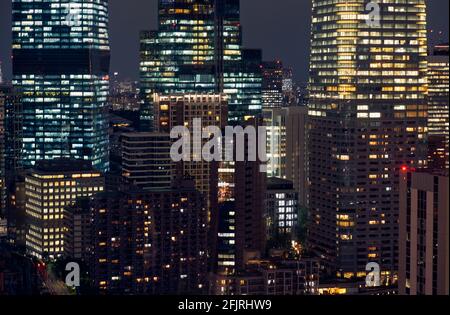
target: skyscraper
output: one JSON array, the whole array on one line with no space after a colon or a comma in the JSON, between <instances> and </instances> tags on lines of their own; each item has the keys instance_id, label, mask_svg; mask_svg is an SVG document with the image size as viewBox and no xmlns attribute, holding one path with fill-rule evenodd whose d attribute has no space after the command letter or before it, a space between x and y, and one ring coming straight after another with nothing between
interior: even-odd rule
<instances>
[{"instance_id":1,"label":"skyscraper","mask_svg":"<svg viewBox=\"0 0 450 315\"><path fill-rule=\"evenodd\" d=\"M138 187L145 190L160 189L170 189L172 186L172 181L174 177L174 164L170 156L171 143L170 135L165 133L148 133L143 132L139 133L126 133L122 135L122 175L132 183Z\"/></svg>"},{"instance_id":2,"label":"skyscraper","mask_svg":"<svg viewBox=\"0 0 450 315\"><path fill-rule=\"evenodd\" d=\"M95 168L105 172L109 168L108 147L107 99L109 87L109 76L108 0L75 0L70 2L58 0L41 1L37 0L14 0L12 8L13 26L13 83L22 97L23 109L23 135L22 162L25 167L32 167L37 161L64 157L87 160L92 162Z\"/></svg>"},{"instance_id":3,"label":"skyscraper","mask_svg":"<svg viewBox=\"0 0 450 315\"><path fill-rule=\"evenodd\" d=\"M16 175L17 171L21 169L20 159L22 142L22 121L21 117L22 109L22 105L20 97L15 89L10 84L0 84L0 105L3 106L4 120L4 142L5 168L6 176L9 177Z\"/></svg>"},{"instance_id":4,"label":"skyscraper","mask_svg":"<svg viewBox=\"0 0 450 315\"><path fill-rule=\"evenodd\" d=\"M5 120L5 103L6 98L3 94L2 90L0 90L0 224L3 226L2 221L6 216L5 210L6 202L6 190L5 157L5 128L4 124ZM0 236L2 233L0 231Z\"/></svg>"},{"instance_id":5,"label":"skyscraper","mask_svg":"<svg viewBox=\"0 0 450 315\"><path fill-rule=\"evenodd\" d=\"M449 167L449 94L450 75L449 56L449 44L442 44L434 47L433 51L428 58L428 100L429 104L428 117L429 141L430 153L430 163L433 164L432 167L447 168ZM440 166L435 164L441 164Z\"/></svg>"},{"instance_id":6,"label":"skyscraper","mask_svg":"<svg viewBox=\"0 0 450 315\"><path fill-rule=\"evenodd\" d=\"M261 113L262 106L261 87L262 82L261 69L262 50L243 48L243 39L242 28L240 20L240 0L214 0L215 20L215 79L217 83L216 88L218 92L222 92L228 95L229 100L228 115L229 120L231 124L243 123L250 117L255 117Z\"/></svg>"},{"instance_id":7,"label":"skyscraper","mask_svg":"<svg viewBox=\"0 0 450 315\"><path fill-rule=\"evenodd\" d=\"M202 132L204 128L211 126L219 127L220 129L225 127L227 120L227 96L223 94L180 94L160 95L156 94L154 97L155 111L155 129L159 132L170 134L171 130L176 127L183 126L187 127L192 136L190 145L191 149L188 160L184 160L177 164L177 175L188 175L193 177L196 187L204 196L208 201L206 204L209 211L215 211L215 206L217 203L217 161L205 161L199 152L195 150L198 145L201 149L207 143L209 139L196 139L195 134L197 131ZM198 118L200 125L196 127L195 122Z\"/></svg>"},{"instance_id":8,"label":"skyscraper","mask_svg":"<svg viewBox=\"0 0 450 315\"><path fill-rule=\"evenodd\" d=\"M8 206L8 188L13 183L14 177L19 169L20 145L21 138L20 115L21 103L19 97L11 85L4 83L0 83L0 219L10 215L12 211Z\"/></svg>"},{"instance_id":9,"label":"skyscraper","mask_svg":"<svg viewBox=\"0 0 450 315\"><path fill-rule=\"evenodd\" d=\"M303 206L307 206L308 198L307 169L308 169L307 156L307 121L308 111L306 106L291 106L279 108L271 108L263 110L265 123L267 130L267 173L268 177L276 177L291 180L294 184L294 188L299 194L299 204Z\"/></svg>"},{"instance_id":10,"label":"skyscraper","mask_svg":"<svg viewBox=\"0 0 450 315\"><path fill-rule=\"evenodd\" d=\"M263 108L277 108L283 106L283 65L281 61L277 60L278 61L262 62L262 94Z\"/></svg>"},{"instance_id":11,"label":"skyscraper","mask_svg":"<svg viewBox=\"0 0 450 315\"><path fill-rule=\"evenodd\" d=\"M411 171L407 170L401 173L400 191L401 193L400 202L399 275L399 293L410 295L449 295L449 255L448 251L449 241L449 199L448 195L449 185L448 171L441 170Z\"/></svg>"},{"instance_id":12,"label":"skyscraper","mask_svg":"<svg viewBox=\"0 0 450 315\"><path fill-rule=\"evenodd\" d=\"M283 71L283 84L282 89L284 94L289 94L293 92L294 88L293 77L293 73L292 68L284 68Z\"/></svg>"},{"instance_id":13,"label":"skyscraper","mask_svg":"<svg viewBox=\"0 0 450 315\"><path fill-rule=\"evenodd\" d=\"M207 229L205 199L195 188L192 180L182 180L172 189L145 191L137 190L108 192L96 195L92 200L90 206L93 218L92 235L93 253L90 265L94 287L101 293L125 294L201 294L206 290L207 260Z\"/></svg>"},{"instance_id":14,"label":"skyscraper","mask_svg":"<svg viewBox=\"0 0 450 315\"><path fill-rule=\"evenodd\" d=\"M250 161L246 157L243 161L223 161L219 163L218 182L219 211L212 216L211 233L211 247L213 271L217 274L229 275L243 269L248 261L253 258L259 258L263 255L265 244L265 230L263 218L264 210L264 200L266 184L266 174L261 171L262 161ZM225 139L225 141L233 141L227 145L233 145L236 153L238 137L245 137L244 133L234 135L233 140ZM252 143L247 139L243 139L246 155L251 145L257 148L258 144ZM262 119L258 120L248 120L244 126L257 126L262 124Z\"/></svg>"},{"instance_id":15,"label":"skyscraper","mask_svg":"<svg viewBox=\"0 0 450 315\"><path fill-rule=\"evenodd\" d=\"M90 196L103 191L105 185L104 178L100 172L94 170L90 162L81 160L61 159L56 159L49 161L39 161L34 168L28 171L25 180L25 200L26 218L28 229L26 236L26 245L28 253L39 258L55 258L64 253L64 211L65 207L71 206L76 202L78 198Z\"/></svg>"},{"instance_id":16,"label":"skyscraper","mask_svg":"<svg viewBox=\"0 0 450 315\"><path fill-rule=\"evenodd\" d=\"M179 93L226 93L229 98L229 120L236 122L243 122L245 117L258 115L261 110L261 71L259 67L261 62L261 52L256 50L243 50L240 20L240 0L203 0L199 1L179 0L170 1L159 0L158 31L142 31L140 35L141 52L140 57L141 96L143 100L141 111L141 131L148 131L153 128L154 110L153 94L157 93L161 95Z\"/></svg>"},{"instance_id":17,"label":"skyscraper","mask_svg":"<svg viewBox=\"0 0 450 315\"><path fill-rule=\"evenodd\" d=\"M267 164L267 176L269 177L286 178L287 175L286 170L286 164L287 146L286 148L287 136L286 123L287 109L283 108L267 108L263 110L265 125L267 129L267 157L269 162Z\"/></svg>"},{"instance_id":18,"label":"skyscraper","mask_svg":"<svg viewBox=\"0 0 450 315\"><path fill-rule=\"evenodd\" d=\"M153 129L153 93L167 94L174 93L213 93L216 89L214 62L214 9L212 0L193 1L185 0L158 0L158 31L141 31L141 59L140 70L143 105L141 111L141 131L148 131Z\"/></svg>"},{"instance_id":19,"label":"skyscraper","mask_svg":"<svg viewBox=\"0 0 450 315\"><path fill-rule=\"evenodd\" d=\"M379 263L383 280L388 282L396 279L398 261L399 172L403 166L417 167L423 165L426 158L427 104L426 99L427 50L426 0L386 0L378 3L380 23L370 15L363 0L340 0L334 1L314 0L312 15L312 39L310 69L309 133L310 199L310 244L315 251L322 256L328 272L340 278L366 277L366 264L372 262Z\"/></svg>"},{"instance_id":20,"label":"skyscraper","mask_svg":"<svg viewBox=\"0 0 450 315\"><path fill-rule=\"evenodd\" d=\"M267 179L267 188L265 196L265 214L267 239L269 240L285 242L285 245L290 246L292 240L296 240L299 226L299 219L298 194L294 189L293 183L287 180L274 177ZM278 246L282 244L274 244Z\"/></svg>"},{"instance_id":21,"label":"skyscraper","mask_svg":"<svg viewBox=\"0 0 450 315\"><path fill-rule=\"evenodd\" d=\"M249 119L260 116L262 112L262 78L261 69L262 51L258 49L242 49L242 60L229 63L223 75L223 92L228 95L229 99L228 106L228 117L229 123L233 125L240 124L244 124Z\"/></svg>"}]
</instances>

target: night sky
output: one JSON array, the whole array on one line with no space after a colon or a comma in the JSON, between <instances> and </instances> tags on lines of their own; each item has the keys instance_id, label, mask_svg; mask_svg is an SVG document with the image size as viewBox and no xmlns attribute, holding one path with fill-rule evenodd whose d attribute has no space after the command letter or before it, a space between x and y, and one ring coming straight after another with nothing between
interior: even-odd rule
<instances>
[{"instance_id":1,"label":"night sky","mask_svg":"<svg viewBox=\"0 0 450 315\"><path fill-rule=\"evenodd\" d=\"M297 81L305 81L307 77L310 24L310 0L241 0L241 4L244 44L248 48L262 48L265 60L280 58L285 65L293 68ZM138 79L138 52L139 48L138 37L139 29L155 29L157 16L157 0L110 0L110 29L112 56L111 72L118 71L123 78ZM4 76L10 78L10 70L11 14L11 0L0 0L0 59L3 63ZM439 37L439 41L448 41L449 15L449 0L429 0L429 28L435 30L432 41L437 41L439 31L444 32Z\"/></svg>"}]
</instances>

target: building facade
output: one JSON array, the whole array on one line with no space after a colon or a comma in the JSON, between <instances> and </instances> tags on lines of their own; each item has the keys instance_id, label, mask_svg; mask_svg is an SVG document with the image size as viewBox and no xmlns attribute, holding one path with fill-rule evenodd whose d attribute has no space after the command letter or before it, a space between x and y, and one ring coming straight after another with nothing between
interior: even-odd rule
<instances>
[{"instance_id":1,"label":"building facade","mask_svg":"<svg viewBox=\"0 0 450 315\"><path fill-rule=\"evenodd\" d=\"M128 181L136 186L145 190L152 189L170 189L172 186L172 181L174 177L175 167L170 155L172 142L169 134L161 133L143 133L125 133L121 135L122 141L122 174Z\"/></svg>"},{"instance_id":2,"label":"building facade","mask_svg":"<svg viewBox=\"0 0 450 315\"><path fill-rule=\"evenodd\" d=\"M224 128L227 122L227 111L228 99L226 95L222 94L182 94L160 95L154 95L155 128L158 132L162 132L170 134L174 127L185 127L189 130L191 142L189 145L191 151L181 163L177 163L177 172L183 176L188 174L194 178L197 189L202 193L208 201L207 204L209 211L215 211L215 206L217 203L217 161L205 161L196 149L201 149L210 139L196 139L195 133L201 132L206 128L212 126L220 128ZM200 124L195 125L196 121Z\"/></svg>"},{"instance_id":3,"label":"building facade","mask_svg":"<svg viewBox=\"0 0 450 315\"><path fill-rule=\"evenodd\" d=\"M240 0L215 0L193 1L185 0L167 1L159 0L158 30L152 31L143 31L140 36L141 50L140 66L141 96L143 102L141 110L141 131L150 131L154 126L153 122L155 106L153 97L155 92L161 95L180 93L226 93L229 98L229 120L237 122L243 122L245 117L258 115L261 110L261 52L256 50L243 50L240 17Z\"/></svg>"},{"instance_id":4,"label":"building facade","mask_svg":"<svg viewBox=\"0 0 450 315\"><path fill-rule=\"evenodd\" d=\"M22 113L21 99L19 95L12 85L4 83L5 84L0 84L0 106L2 106L2 110L4 126L3 125L4 135L4 151L3 149L5 160L5 176L9 177L13 176L22 169L20 161L21 162L22 126L21 112Z\"/></svg>"},{"instance_id":5,"label":"building facade","mask_svg":"<svg viewBox=\"0 0 450 315\"><path fill-rule=\"evenodd\" d=\"M292 182L287 180L272 177L267 179L267 188L265 196L265 211L264 215L266 223L267 240L279 241L281 242L285 241L287 246L290 246L291 241L297 240L297 236L299 229L299 215L298 192L295 191ZM278 246L282 244L274 244Z\"/></svg>"},{"instance_id":6,"label":"building facade","mask_svg":"<svg viewBox=\"0 0 450 315\"><path fill-rule=\"evenodd\" d=\"M307 126L308 110L306 106L291 106L287 107L266 109L263 112L267 135L267 177L276 177L289 180L294 183L294 188L299 194L299 204L305 207L308 203L308 166L307 159L308 155L307 136Z\"/></svg>"},{"instance_id":7,"label":"building facade","mask_svg":"<svg viewBox=\"0 0 450 315\"><path fill-rule=\"evenodd\" d=\"M264 62L262 64L262 101L264 109L269 108L278 108L283 106L284 100L284 88L288 88L284 84L284 70L282 62L279 60L276 61Z\"/></svg>"},{"instance_id":8,"label":"building facade","mask_svg":"<svg viewBox=\"0 0 450 315\"><path fill-rule=\"evenodd\" d=\"M267 130L267 158L269 162L267 164L267 176L270 177L286 178L288 176L286 167L287 159L287 132L286 119L287 110L284 108L271 108L263 110L264 119Z\"/></svg>"},{"instance_id":9,"label":"building facade","mask_svg":"<svg viewBox=\"0 0 450 315\"><path fill-rule=\"evenodd\" d=\"M449 168L449 135L450 131L449 126L449 89L450 79L449 48L448 44L442 44L434 47L433 51L428 58L428 103L429 107L428 114L429 146L430 148L429 153L431 166L435 168Z\"/></svg>"},{"instance_id":10,"label":"building facade","mask_svg":"<svg viewBox=\"0 0 450 315\"><path fill-rule=\"evenodd\" d=\"M65 207L63 211L63 256L66 258L75 259L78 261L82 261L85 263L89 262L92 246L91 238L92 220L92 211L91 213L89 198L79 198L74 204Z\"/></svg>"},{"instance_id":11,"label":"building facade","mask_svg":"<svg viewBox=\"0 0 450 315\"><path fill-rule=\"evenodd\" d=\"M449 295L449 289L449 199L448 195L449 185L448 171L430 171L410 172L406 171L402 173L400 187L400 232L399 245L400 249L399 264L399 293L403 295Z\"/></svg>"},{"instance_id":12,"label":"building facade","mask_svg":"<svg viewBox=\"0 0 450 315\"><path fill-rule=\"evenodd\" d=\"M402 166L420 167L426 163L427 98L427 57L426 0L388 0L377 3L380 9L380 24L367 20L366 1L355 1L340 0L334 1L314 0L312 14L312 39L310 64L309 129L310 231L309 239L311 247L323 258L328 273L341 278L354 278L365 277L366 264L374 262L380 265L383 280L391 282L396 280L398 267L399 172Z\"/></svg>"},{"instance_id":13,"label":"building facade","mask_svg":"<svg viewBox=\"0 0 450 315\"><path fill-rule=\"evenodd\" d=\"M254 258L261 258L264 253L266 239L265 235L264 214L264 200L266 185L265 163L261 161L251 161L246 157L244 161L223 161L219 163L218 172L218 211L213 213L210 233L211 244L210 244L212 271L220 275L229 275L243 269L247 261ZM250 146L254 146L258 152L258 144L250 142L244 138L245 156L246 156ZM228 139L236 152L237 137L246 137L237 133L232 140ZM262 120L248 120L246 126L257 126L262 124Z\"/></svg>"},{"instance_id":14,"label":"building facade","mask_svg":"<svg viewBox=\"0 0 450 315\"><path fill-rule=\"evenodd\" d=\"M33 167L38 160L46 160L65 157L91 161L94 167L101 171L105 171L109 169L108 146L107 100L109 88L109 49L108 26L108 0L80 0L66 2L58 0L42 1L35 0L29 1L16 0L12 2L13 64L13 83L22 98L22 162L24 167Z\"/></svg>"},{"instance_id":15,"label":"building facade","mask_svg":"<svg viewBox=\"0 0 450 315\"><path fill-rule=\"evenodd\" d=\"M27 253L38 258L55 258L63 254L64 250L64 214L65 208L74 204L78 198L87 197L104 191L104 178L101 173L95 170L90 162L81 160L61 159L46 161L39 161L33 169L29 170L25 178L25 199L26 221L27 226L26 243Z\"/></svg>"},{"instance_id":16,"label":"building facade","mask_svg":"<svg viewBox=\"0 0 450 315\"><path fill-rule=\"evenodd\" d=\"M168 1L158 0L158 31L141 31L141 91L144 102L141 111L141 120L142 126L141 131L148 131L153 129L153 119L154 93L166 94L177 93L212 93L216 90L214 62L214 10L213 1L209 0L196 2L185 0Z\"/></svg>"},{"instance_id":17,"label":"building facade","mask_svg":"<svg viewBox=\"0 0 450 315\"><path fill-rule=\"evenodd\" d=\"M316 260L304 259L299 260L258 260L252 261L247 264L246 269L234 275L219 275L215 276L210 279L210 294L216 295L233 296L277 296L317 295L319 284L319 264Z\"/></svg>"},{"instance_id":18,"label":"building facade","mask_svg":"<svg viewBox=\"0 0 450 315\"><path fill-rule=\"evenodd\" d=\"M6 105L6 96L1 88L0 90L0 222L1 228L0 235L4 235L2 227L6 225L6 165L5 153L6 149L5 147L6 137L5 121L6 111L5 109Z\"/></svg>"},{"instance_id":19,"label":"building facade","mask_svg":"<svg viewBox=\"0 0 450 315\"><path fill-rule=\"evenodd\" d=\"M207 213L203 197L195 188L192 180L184 181L172 190L154 191L118 191L97 195L91 202L93 217L92 235L93 249L91 272L94 282L94 287L102 294L201 294L205 292L207 281Z\"/></svg>"}]
</instances>

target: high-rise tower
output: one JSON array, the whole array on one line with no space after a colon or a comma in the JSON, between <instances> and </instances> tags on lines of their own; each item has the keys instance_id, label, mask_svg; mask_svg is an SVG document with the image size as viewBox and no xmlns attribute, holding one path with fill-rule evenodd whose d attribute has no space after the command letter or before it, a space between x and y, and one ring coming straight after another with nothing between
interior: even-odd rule
<instances>
[{"instance_id":1,"label":"high-rise tower","mask_svg":"<svg viewBox=\"0 0 450 315\"><path fill-rule=\"evenodd\" d=\"M74 0L69 2L61 0L13 0L12 14L13 20L13 83L22 97L23 111L23 137L22 160L24 167L32 167L37 161L65 157L88 160L99 170L105 171L109 168L108 147L107 99L109 87L109 76L108 0Z\"/></svg>"},{"instance_id":2,"label":"high-rise tower","mask_svg":"<svg viewBox=\"0 0 450 315\"><path fill-rule=\"evenodd\" d=\"M226 93L229 99L229 120L236 122L243 122L247 116L255 116L261 112L261 51L242 49L242 38L240 20L240 0L201 0L197 1L181 0L159 0L158 31L142 31L140 36L141 50L140 70L142 106L141 111L141 131L147 131L152 130L155 110L153 97L154 93L161 94L194 93L198 94L211 93Z\"/></svg>"},{"instance_id":3,"label":"high-rise tower","mask_svg":"<svg viewBox=\"0 0 450 315\"><path fill-rule=\"evenodd\" d=\"M263 62L262 67L262 92L263 108L279 108L283 106L283 63L279 60L274 61Z\"/></svg>"},{"instance_id":4,"label":"high-rise tower","mask_svg":"<svg viewBox=\"0 0 450 315\"><path fill-rule=\"evenodd\" d=\"M211 93L215 91L214 68L214 9L212 0L191 1L187 0L160 0L158 4L158 31L141 31L141 61L140 65L141 79L141 89L143 104L141 111L141 131L153 130L154 111L153 106L153 93L167 94L178 93Z\"/></svg>"},{"instance_id":5,"label":"high-rise tower","mask_svg":"<svg viewBox=\"0 0 450 315\"><path fill-rule=\"evenodd\" d=\"M425 146L427 126L426 80L427 62L426 0L393 0L373 1L376 10L372 10L368 0L338 0L334 1L314 0L312 12L312 39L310 69L309 135L310 199L310 244L324 259L329 272L343 278L366 277L366 264L372 262L379 263L384 281L394 280L397 271L398 255L399 174L401 168L422 166L426 157Z\"/></svg>"},{"instance_id":6,"label":"high-rise tower","mask_svg":"<svg viewBox=\"0 0 450 315\"><path fill-rule=\"evenodd\" d=\"M429 144L429 168L449 168L449 75L450 71L449 56L449 44L441 44L434 47L433 52L428 58L428 103L429 107L428 114Z\"/></svg>"}]
</instances>

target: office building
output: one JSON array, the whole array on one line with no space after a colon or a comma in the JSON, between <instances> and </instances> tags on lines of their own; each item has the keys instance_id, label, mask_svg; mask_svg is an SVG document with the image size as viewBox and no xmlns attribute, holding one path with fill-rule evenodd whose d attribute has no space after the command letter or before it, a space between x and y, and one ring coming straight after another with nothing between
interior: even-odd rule
<instances>
[{"instance_id":1,"label":"office building","mask_svg":"<svg viewBox=\"0 0 450 315\"><path fill-rule=\"evenodd\" d=\"M0 238L4 231L2 227L5 225L6 227L6 171L5 162L6 164L5 155L5 142L6 138L5 125L5 108L6 98L1 89L0 90L0 231Z\"/></svg>"},{"instance_id":2,"label":"office building","mask_svg":"<svg viewBox=\"0 0 450 315\"><path fill-rule=\"evenodd\" d=\"M308 109L304 106L291 106L287 107L266 109L263 112L265 125L267 129L267 176L285 179L293 182L294 188L299 194L299 204L303 206L307 206L308 200L308 180L307 175L308 171L307 154L307 127Z\"/></svg>"},{"instance_id":3,"label":"office building","mask_svg":"<svg viewBox=\"0 0 450 315\"><path fill-rule=\"evenodd\" d=\"M25 178L21 173L12 178L10 183L8 183L7 192L8 192L7 201L7 209L6 214L8 234L8 242L25 253L26 241L26 234L28 231L26 222L25 199Z\"/></svg>"},{"instance_id":4,"label":"office building","mask_svg":"<svg viewBox=\"0 0 450 315\"><path fill-rule=\"evenodd\" d=\"M223 129L227 122L227 109L228 99L226 95L222 94L182 94L162 95L156 94L154 97L155 130L169 134L174 127L184 126L188 128L191 134L192 143L191 148L192 151L189 157L189 161L181 161L176 168L182 167L179 172L182 176L187 174L193 177L197 188L205 197L208 200L207 205L210 211L216 210L217 198L217 161L208 162L201 157L198 152L194 152L196 146L202 148L210 139L201 139L201 143L196 143L194 120L201 119L200 131L209 126L213 126Z\"/></svg>"},{"instance_id":5,"label":"office building","mask_svg":"<svg viewBox=\"0 0 450 315\"><path fill-rule=\"evenodd\" d=\"M403 295L449 295L449 199L448 195L449 187L448 171L439 170L411 171L406 170L401 174L400 193L400 217L399 221L400 227L399 245L400 249L399 264L399 293Z\"/></svg>"},{"instance_id":6,"label":"office building","mask_svg":"<svg viewBox=\"0 0 450 315\"><path fill-rule=\"evenodd\" d=\"M32 0L19 0L12 3L13 67L13 83L22 98L23 141L21 158L24 167L32 167L40 160L48 160L58 158L72 158L90 161L97 170L104 171L109 169L108 145L107 101L109 88L108 0L67 2Z\"/></svg>"},{"instance_id":7,"label":"office building","mask_svg":"<svg viewBox=\"0 0 450 315\"><path fill-rule=\"evenodd\" d=\"M427 84L427 11L426 0L386 0L378 3L380 8L380 23L368 23L365 2L340 0L334 1L314 0L312 14L312 33L309 90L309 151L310 211L309 242L313 250L323 257L326 273L339 278L366 278L366 264L374 262L379 264L384 285L397 280L398 260L399 173L403 166L420 167L426 164L427 102L426 98Z\"/></svg>"},{"instance_id":8,"label":"office building","mask_svg":"<svg viewBox=\"0 0 450 315\"><path fill-rule=\"evenodd\" d=\"M262 78L261 67L262 51L257 49L242 49L242 59L238 62L230 63L227 67L223 77L223 92L229 97L228 110L228 119L230 125L243 124L250 119L260 117L262 113Z\"/></svg>"},{"instance_id":9,"label":"office building","mask_svg":"<svg viewBox=\"0 0 450 315\"><path fill-rule=\"evenodd\" d=\"M283 74L282 83L282 90L285 95L288 95L294 91L293 73L292 68L283 68L282 76Z\"/></svg>"},{"instance_id":10,"label":"office building","mask_svg":"<svg viewBox=\"0 0 450 315\"><path fill-rule=\"evenodd\" d=\"M145 190L152 189L168 189L172 187L172 181L174 177L174 163L171 158L170 153L172 142L169 134L161 133L125 133L121 135L122 141L122 174L126 180L136 186Z\"/></svg>"},{"instance_id":11,"label":"office building","mask_svg":"<svg viewBox=\"0 0 450 315\"><path fill-rule=\"evenodd\" d=\"M206 1L194 2L186 0L168 1L158 0L158 31L144 31L140 33L141 49L140 76L141 80L141 98L143 102L141 112L141 131L151 131L154 125L153 120L154 93L168 94L173 93L211 93L215 91L214 68L214 10L212 1Z\"/></svg>"},{"instance_id":12,"label":"office building","mask_svg":"<svg viewBox=\"0 0 450 315\"><path fill-rule=\"evenodd\" d=\"M28 171L25 180L25 199L26 221L28 228L26 236L26 241L27 253L38 258L55 258L64 253L64 214L65 208L74 204L79 198L86 197L102 192L104 189L104 179L101 173L95 170L89 161L66 159L56 159L48 161L39 161L34 168Z\"/></svg>"},{"instance_id":13,"label":"office building","mask_svg":"<svg viewBox=\"0 0 450 315\"><path fill-rule=\"evenodd\" d=\"M261 172L260 163L250 162L237 162L235 172L236 206L236 267L238 270L243 268L244 264L249 260L255 258L260 258L263 256L266 242L263 217L264 205L265 179L265 174Z\"/></svg>"},{"instance_id":14,"label":"office building","mask_svg":"<svg viewBox=\"0 0 450 315\"><path fill-rule=\"evenodd\" d=\"M21 123L21 103L19 95L11 85L6 83L0 83L0 171L0 219L3 219L2 225L15 224L12 217L18 213L14 213L9 202L11 195L7 193L13 191L13 187L15 183L16 176L21 169L20 164L20 158L22 134ZM8 223L8 218L13 220Z\"/></svg>"},{"instance_id":15,"label":"office building","mask_svg":"<svg viewBox=\"0 0 450 315\"><path fill-rule=\"evenodd\" d=\"M91 252L92 244L91 240L92 236L92 211L91 213L89 198L80 198L73 204L65 207L63 211L63 256L68 259L73 259L87 263L89 262Z\"/></svg>"},{"instance_id":16,"label":"office building","mask_svg":"<svg viewBox=\"0 0 450 315\"><path fill-rule=\"evenodd\" d=\"M20 162L20 158L22 138L22 122L21 115L22 109L20 96L15 89L10 85L5 83L0 85L0 105L2 109L4 128L4 151L3 149L5 160L5 176L8 178L14 175L22 169Z\"/></svg>"},{"instance_id":17,"label":"office building","mask_svg":"<svg viewBox=\"0 0 450 315\"><path fill-rule=\"evenodd\" d=\"M269 108L277 108L283 106L283 103L284 71L282 62L279 60L275 60L277 61L262 62L261 69L262 67L262 104L264 109Z\"/></svg>"},{"instance_id":18,"label":"office building","mask_svg":"<svg viewBox=\"0 0 450 315\"><path fill-rule=\"evenodd\" d=\"M429 107L428 111L429 149L429 162L431 168L449 168L449 86L450 82L449 52L449 48L448 44L442 44L434 47L433 51L428 58L428 103Z\"/></svg>"},{"instance_id":19,"label":"office building","mask_svg":"<svg viewBox=\"0 0 450 315\"><path fill-rule=\"evenodd\" d=\"M299 229L299 216L298 193L294 190L293 183L290 181L274 177L267 179L267 187L265 195L265 212L264 214L266 226L266 239L282 243L289 248L291 245L291 241L297 240L297 236ZM274 244L278 246L283 244Z\"/></svg>"},{"instance_id":20,"label":"office building","mask_svg":"<svg viewBox=\"0 0 450 315\"><path fill-rule=\"evenodd\" d=\"M246 117L258 115L261 111L261 52L257 50L242 50L242 39L240 17L240 0L208 0L196 2L186 0L168 1L159 1L158 29L154 31L142 31L140 35L140 73L142 106L141 111L141 131L150 131L154 126L154 114L155 106L153 97L155 92L161 95L180 93L193 93L197 94L212 93L224 93L228 95L229 101L229 120L236 122L243 122Z\"/></svg>"},{"instance_id":21,"label":"office building","mask_svg":"<svg viewBox=\"0 0 450 315\"><path fill-rule=\"evenodd\" d=\"M290 260L269 259L267 260L258 260L250 261L243 270L234 275L218 275L210 277L210 294L216 295L233 296L276 296L317 295L319 284L319 264L317 260L310 259Z\"/></svg>"},{"instance_id":22,"label":"office building","mask_svg":"<svg viewBox=\"0 0 450 315\"><path fill-rule=\"evenodd\" d=\"M264 120L267 131L267 157L269 162L267 164L267 176L270 177L286 178L287 176L286 170L287 156L287 139L286 120L287 112L286 108L271 108L263 110Z\"/></svg>"},{"instance_id":23,"label":"office building","mask_svg":"<svg viewBox=\"0 0 450 315\"><path fill-rule=\"evenodd\" d=\"M126 80L118 80L118 73L114 73L111 82L109 102L110 106L113 111L139 111L140 104L139 93L139 89L136 81Z\"/></svg>"},{"instance_id":24,"label":"office building","mask_svg":"<svg viewBox=\"0 0 450 315\"><path fill-rule=\"evenodd\" d=\"M266 183L266 174L261 171L264 165L262 161L249 161L246 157L245 161L224 161L219 163L218 176L218 189L219 211L213 213L211 225L211 242L210 246L213 270L216 274L225 275L235 274L236 271L242 270L248 260L263 257L266 240L265 236L264 207L264 202ZM256 126L262 124L262 120L250 120L245 124ZM245 154L247 154L249 147L256 144L250 144L246 139L245 144ZM232 143L236 148L236 135Z\"/></svg>"},{"instance_id":25,"label":"office building","mask_svg":"<svg viewBox=\"0 0 450 315\"><path fill-rule=\"evenodd\" d=\"M92 235L93 249L91 272L95 288L102 294L200 294L205 292L207 281L207 213L203 196L196 190L192 180L184 180L171 190L151 191L132 190L109 192L95 196L91 202L93 217Z\"/></svg>"}]
</instances>

